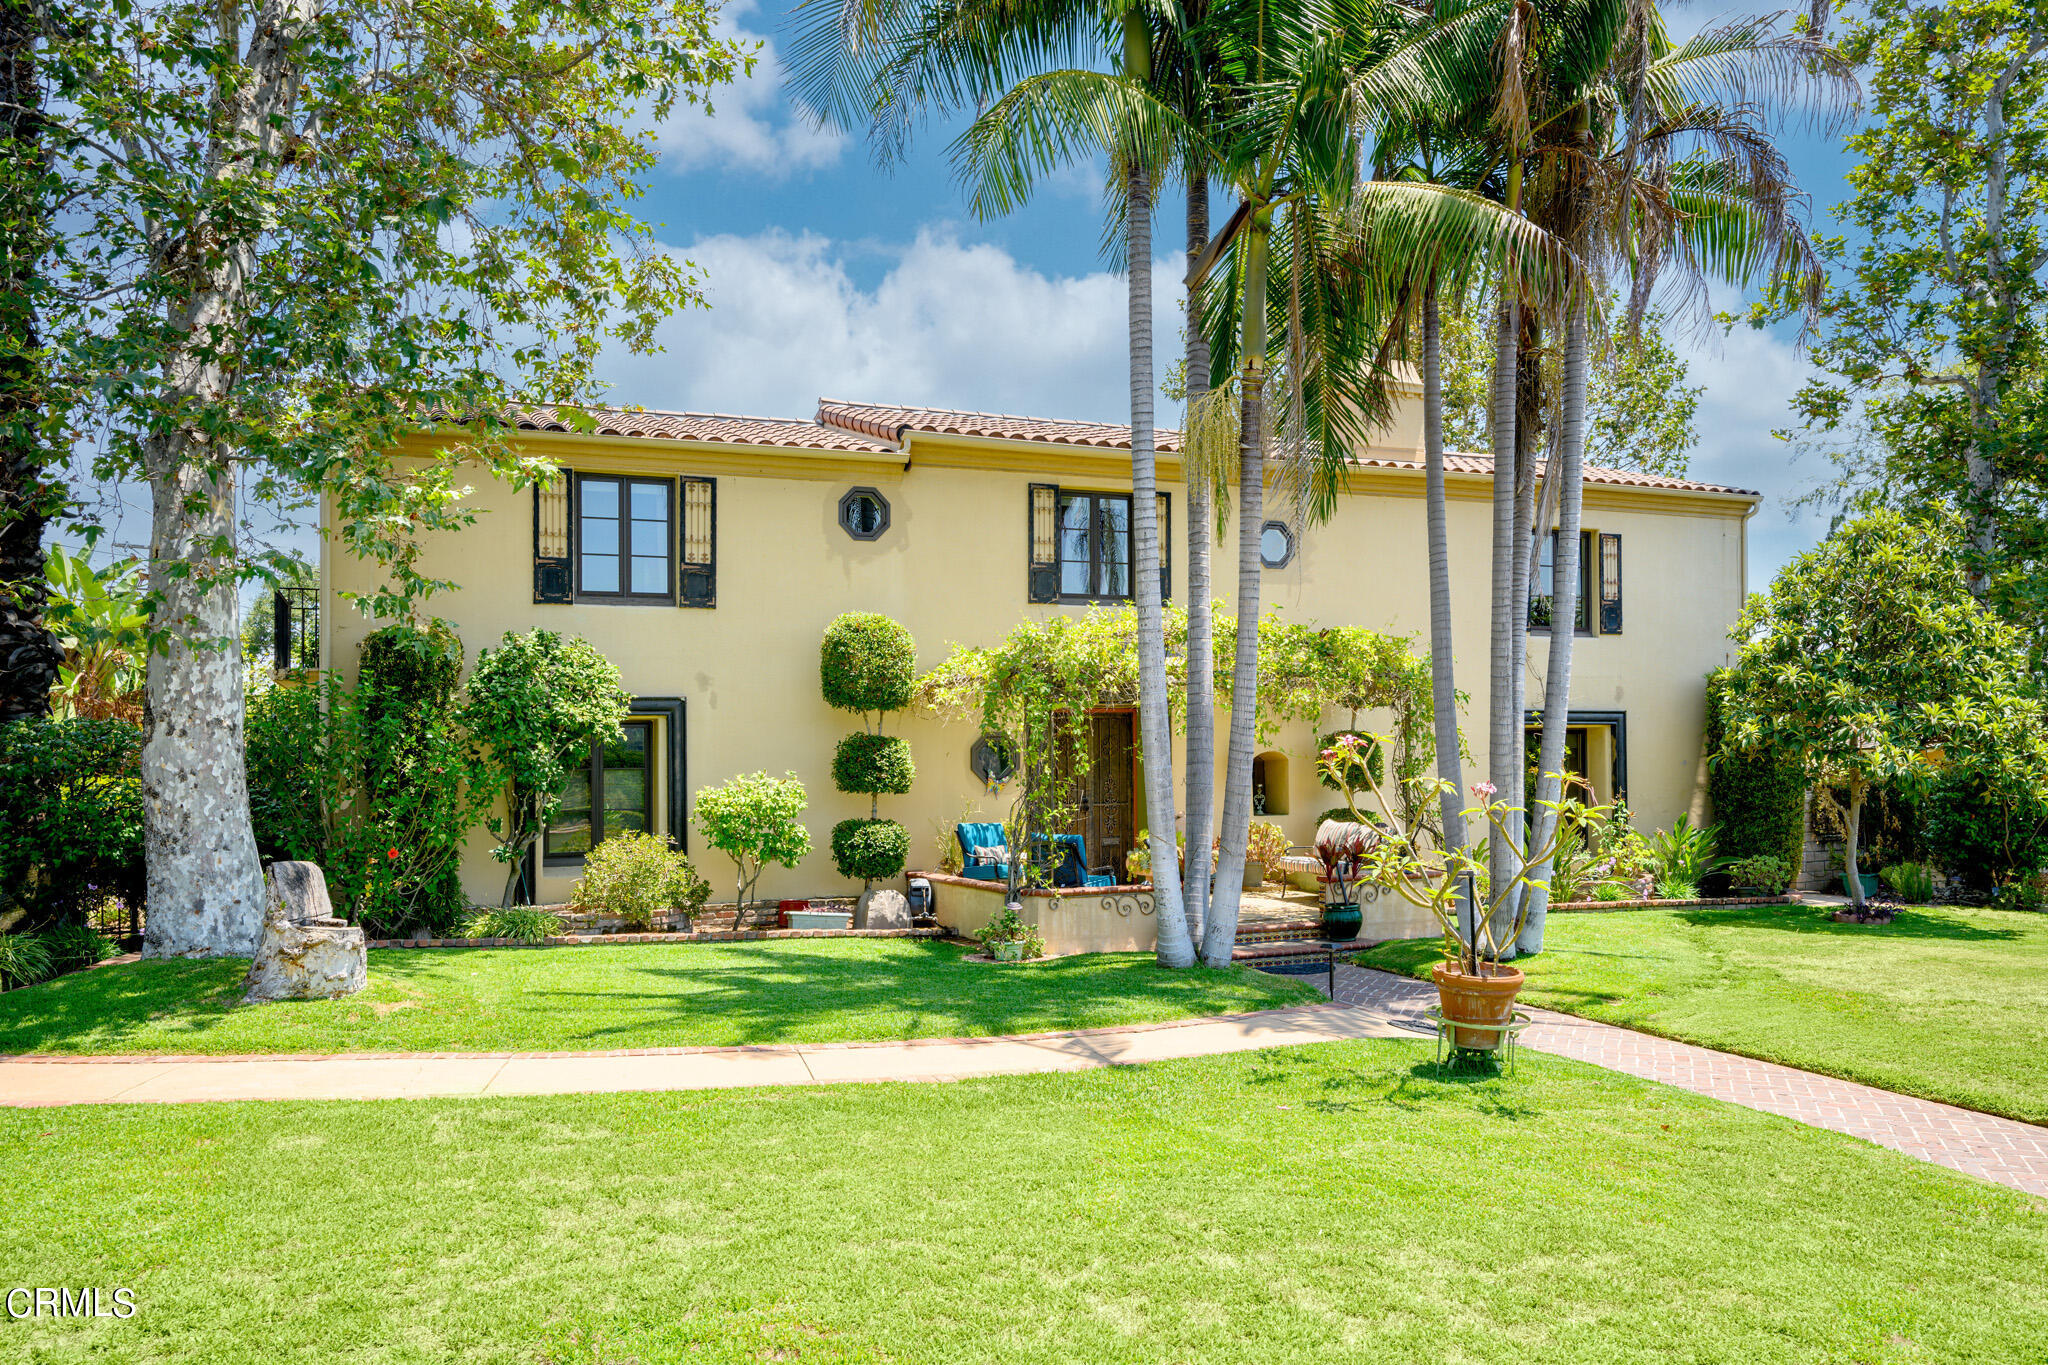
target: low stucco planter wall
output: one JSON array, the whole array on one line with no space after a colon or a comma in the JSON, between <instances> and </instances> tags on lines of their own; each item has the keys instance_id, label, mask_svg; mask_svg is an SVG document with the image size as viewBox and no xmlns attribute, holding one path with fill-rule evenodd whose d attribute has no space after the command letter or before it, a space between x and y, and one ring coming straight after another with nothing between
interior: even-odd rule
<instances>
[{"instance_id":1,"label":"low stucco planter wall","mask_svg":"<svg viewBox=\"0 0 2048 1365\"><path fill-rule=\"evenodd\" d=\"M1157 938L1153 891L1149 883L1107 888L1025 889L1020 895L1020 917L1039 931L1050 955L1100 952L1155 951ZM912 872L907 875L927 879L933 887L934 910L941 926L959 937L970 937L1003 912L1006 892L1005 884L928 872Z\"/></svg>"}]
</instances>

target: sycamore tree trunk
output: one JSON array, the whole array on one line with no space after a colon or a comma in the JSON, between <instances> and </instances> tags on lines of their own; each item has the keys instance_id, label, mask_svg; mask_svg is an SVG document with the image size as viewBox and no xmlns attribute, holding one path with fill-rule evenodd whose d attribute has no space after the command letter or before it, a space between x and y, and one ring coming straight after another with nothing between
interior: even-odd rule
<instances>
[{"instance_id":1,"label":"sycamore tree trunk","mask_svg":"<svg viewBox=\"0 0 2048 1365\"><path fill-rule=\"evenodd\" d=\"M1176 846L1171 727L1166 669L1157 508L1154 403L1155 382L1152 351L1151 230L1152 193L1149 172L1137 164L1127 171L1127 252L1135 597L1137 620L1140 736L1159 963L1179 969L1195 964L1195 946L1183 912Z\"/></svg>"},{"instance_id":2,"label":"sycamore tree trunk","mask_svg":"<svg viewBox=\"0 0 2048 1365\"><path fill-rule=\"evenodd\" d=\"M232 551L236 530L233 504L235 451L219 448L205 433L207 413L231 400L234 357L257 257L252 228L199 221L186 228L187 240L155 242L165 257L182 248L192 259L185 293L168 316L175 342L163 360L165 419L140 441L153 507L149 578L164 643L147 662L142 770L147 901L144 953L151 957L253 956L261 926L264 886L251 824L244 761L242 669ZM302 81L295 55L317 12L316 0L267 0L253 16L243 63L224 84L205 174L231 203L237 197L230 184L276 167ZM241 41L230 27L224 45Z\"/></svg>"},{"instance_id":3,"label":"sycamore tree trunk","mask_svg":"<svg viewBox=\"0 0 2048 1365\"><path fill-rule=\"evenodd\" d=\"M1578 603L1581 510L1583 499L1583 455L1588 368L1587 303L1582 294L1571 306L1562 365L1561 428L1558 468L1547 473L1557 488L1558 524L1548 662L1546 671L1535 809L1531 811L1531 841L1536 848L1548 845L1557 826L1557 814L1542 803L1560 800ZM1553 862L1547 858L1532 871L1539 884L1530 886L1527 918L1517 940L1518 954L1542 951Z\"/></svg>"},{"instance_id":4,"label":"sycamore tree trunk","mask_svg":"<svg viewBox=\"0 0 2048 1365\"><path fill-rule=\"evenodd\" d=\"M1190 943L1200 943L1208 914L1214 808L1214 737L1215 733L1213 603L1211 593L1211 547L1213 504L1207 476L1190 458L1186 432L1182 444L1187 524L1186 550L1187 580L1185 815L1186 851L1182 891ZM1211 352L1200 314L1199 292L1191 283L1186 304L1186 404L1190 428L1197 403L1210 391ZM1187 177L1186 246L1190 272L1209 243L1209 189L1206 174L1191 168Z\"/></svg>"},{"instance_id":5,"label":"sycamore tree trunk","mask_svg":"<svg viewBox=\"0 0 2048 1365\"><path fill-rule=\"evenodd\" d=\"M1458 732L1445 482L1439 300L1433 281L1426 285L1422 298L1422 368L1426 470L1426 509L1429 576L1431 658L1434 740L1437 777L1448 786L1441 794L1442 847L1447 853L1465 847L1464 786ZM1473 926L1471 901L1461 897L1459 914L1468 936Z\"/></svg>"},{"instance_id":6,"label":"sycamore tree trunk","mask_svg":"<svg viewBox=\"0 0 2048 1365\"><path fill-rule=\"evenodd\" d=\"M214 547L235 536L230 467L185 450L194 440L178 433L145 442L154 499L149 581L167 640L147 663L142 771L147 892L144 954L152 957L253 956L262 922L263 882L251 821L244 761L242 660L235 579L222 571ZM195 393L214 387L202 380Z\"/></svg>"},{"instance_id":7,"label":"sycamore tree trunk","mask_svg":"<svg viewBox=\"0 0 2048 1365\"><path fill-rule=\"evenodd\" d=\"M1260 533L1263 519L1264 447L1264 392L1267 346L1265 312L1272 208L1263 206L1253 212L1245 229L1240 449L1240 475L1238 505L1239 582L1236 607L1238 625L1234 650L1229 733L1215 881L1201 954L1206 965L1219 968L1229 965L1235 946L1249 829L1258 691L1258 624L1261 594Z\"/></svg>"},{"instance_id":8,"label":"sycamore tree trunk","mask_svg":"<svg viewBox=\"0 0 2048 1365\"><path fill-rule=\"evenodd\" d=\"M1522 761L1521 728L1514 707L1516 699L1514 610L1516 606L1515 570L1518 554L1516 539L1516 381L1519 347L1518 312L1510 289L1505 289L1497 320L1496 350L1491 388L1492 513L1491 624L1488 717L1488 781L1495 790L1490 800L1519 805ZM1496 831L1487 824L1488 848L1489 903L1514 874L1514 859Z\"/></svg>"},{"instance_id":9,"label":"sycamore tree trunk","mask_svg":"<svg viewBox=\"0 0 2048 1365\"><path fill-rule=\"evenodd\" d=\"M0 0L0 333L9 348L0 358L0 724L46 714L63 655L43 620L47 598L41 537L57 501L45 478L53 457L40 428L42 371L34 355L39 344L33 283L50 228L46 183L48 161L35 50L36 24L28 0Z\"/></svg>"}]
</instances>

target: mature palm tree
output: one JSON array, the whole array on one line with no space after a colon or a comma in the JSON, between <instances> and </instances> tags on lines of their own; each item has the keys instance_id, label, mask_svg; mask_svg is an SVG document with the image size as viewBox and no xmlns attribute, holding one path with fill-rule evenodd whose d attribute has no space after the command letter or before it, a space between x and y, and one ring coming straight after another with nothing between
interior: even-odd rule
<instances>
[{"instance_id":1,"label":"mature palm tree","mask_svg":"<svg viewBox=\"0 0 2048 1365\"><path fill-rule=\"evenodd\" d=\"M1676 48L1667 41L1654 8L1637 6L1600 79L1552 123L1563 131L1548 159L1555 169L1538 216L1594 264L1629 270L1637 317L1664 269L1676 265L1681 281L1695 286L1710 277L1744 287L1765 271L1818 299L1819 263L1801 222L1788 168L1762 123L1766 94L1792 104L1812 95L1845 110L1854 88L1835 54L1803 34L1779 34L1774 19L1753 19L1711 28ZM1545 481L1555 485L1558 543L1532 840L1547 846L1558 817L1575 634L1591 294L1581 291L1566 307L1558 460ZM1517 950L1530 954L1542 950L1550 867L1538 866ZM1532 530L1539 537L1548 529L1546 516Z\"/></svg>"},{"instance_id":2,"label":"mature palm tree","mask_svg":"<svg viewBox=\"0 0 2048 1365\"><path fill-rule=\"evenodd\" d=\"M1138 620L1139 728L1160 962L1174 968L1194 963L1193 921L1184 908L1177 851L1158 522L1151 279L1153 187L1176 142L1185 144L1185 119L1154 91L1154 22L1172 32L1177 11L1132 0L1106 7L1084 3L939 2L919 8L850 0L839 9L835 43L812 26L796 69L814 73L813 106L826 111L844 107L848 68L866 75L859 93L878 128L900 128L906 112L971 92L979 104L997 96L955 147L978 215L1006 214L1028 194L1036 174L1072 160L1105 152L1111 161L1127 283L1132 469L1133 594ZM1092 25L1119 67L1112 75L1068 66L1036 71L1050 58L1081 52ZM1001 85L1013 71L1019 78L1006 90Z\"/></svg>"},{"instance_id":3,"label":"mature palm tree","mask_svg":"<svg viewBox=\"0 0 2048 1365\"><path fill-rule=\"evenodd\" d=\"M1366 0L1336 0L1282 8L1263 0L1241 0L1214 12L1231 30L1213 44L1226 71L1226 145L1217 148L1218 178L1235 190L1240 205L1209 251L1223 268L1210 282L1209 327L1217 363L1234 369L1239 564L1238 633L1230 686L1231 712L1216 888L1203 938L1204 961L1226 962L1234 940L1250 807L1251 767L1258 692L1256 623L1260 601L1259 537L1269 456L1277 461L1281 484L1311 519L1326 515L1343 480L1348 451L1387 413L1387 371L1374 362L1374 341L1398 309L1419 264L1511 259L1542 288L1569 271L1569 263L1535 227L1477 194L1410 179L1364 179L1365 152L1376 129L1415 125L1432 112L1470 100L1457 75L1483 69L1490 36L1466 14L1449 23L1418 22L1411 11ZM1196 435L1219 424L1195 421Z\"/></svg>"}]
</instances>

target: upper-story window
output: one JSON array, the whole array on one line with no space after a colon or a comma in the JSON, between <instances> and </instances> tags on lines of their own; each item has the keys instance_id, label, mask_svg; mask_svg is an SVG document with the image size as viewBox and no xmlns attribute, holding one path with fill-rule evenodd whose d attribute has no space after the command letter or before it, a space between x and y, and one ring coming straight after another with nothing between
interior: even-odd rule
<instances>
[{"instance_id":1,"label":"upper-story window","mask_svg":"<svg viewBox=\"0 0 2048 1365\"><path fill-rule=\"evenodd\" d=\"M1048 483L1029 486L1027 508L1028 600L1035 603L1129 601L1133 596L1136 544L1132 494L1065 489ZM1158 533L1161 600L1170 598L1172 529L1170 495L1158 492L1155 503Z\"/></svg>"},{"instance_id":2,"label":"upper-story window","mask_svg":"<svg viewBox=\"0 0 2048 1365\"><path fill-rule=\"evenodd\" d=\"M1131 597L1131 498L1127 495L1061 491L1058 508L1060 593L1064 599L1121 600Z\"/></svg>"},{"instance_id":3,"label":"upper-story window","mask_svg":"<svg viewBox=\"0 0 2048 1365\"><path fill-rule=\"evenodd\" d=\"M1559 533L1553 529L1539 543L1539 552L1530 587L1528 625L1530 629L1548 631L1553 623ZM1581 532L1574 630L1578 633L1589 633L1591 616L1589 602L1595 541L1593 532Z\"/></svg>"},{"instance_id":4,"label":"upper-story window","mask_svg":"<svg viewBox=\"0 0 2048 1365\"><path fill-rule=\"evenodd\" d=\"M577 593L583 599L669 603L674 602L672 481L666 480L580 474L576 479Z\"/></svg>"}]
</instances>

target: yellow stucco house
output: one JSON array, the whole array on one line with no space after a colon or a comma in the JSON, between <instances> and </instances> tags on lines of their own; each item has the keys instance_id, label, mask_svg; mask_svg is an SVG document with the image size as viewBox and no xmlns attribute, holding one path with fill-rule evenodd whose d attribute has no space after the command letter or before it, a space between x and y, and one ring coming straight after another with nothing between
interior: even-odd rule
<instances>
[{"instance_id":1,"label":"yellow stucco house","mask_svg":"<svg viewBox=\"0 0 2048 1365\"><path fill-rule=\"evenodd\" d=\"M626 827L668 832L697 853L686 819L690 793L741 772L795 770L808 785L814 852L795 870L770 869L759 890L770 899L852 893L833 868L826 837L834 821L867 813L866 800L834 791L829 761L849 721L820 698L816 651L825 625L845 610L882 611L910 627L926 669L958 643L995 644L1022 619L1129 598L1129 431L1116 425L825 400L810 421L606 409L589 435L539 415L520 422L520 439L566 471L554 487L517 492L486 478L476 492L477 524L427 544L419 569L462 586L436 602L473 657L508 631L542 627L585 637L617 663L636 702L628 736L576 779L537 869L539 900L565 899L589 842ZM1624 794L1645 827L1701 807L1704 674L1730 660L1728 632L1745 598L1745 528L1758 496L1742 489L1589 468L1585 488L1586 569L1572 690L1572 759L1603 799ZM1348 489L1328 523L1303 526L1277 518L1264 526L1264 605L1293 620L1414 635L1426 649L1428 618L1419 393L1409 393L1393 426L1356 458ZM1491 461L1463 454L1447 460L1458 683L1473 699L1465 728L1478 775L1484 772ZM937 839L971 802L984 819L1002 819L1012 794L989 795L969 765L978 727L912 714L899 718L918 765L914 791L884 804L912 832L912 867L937 865ZM1313 730L1286 727L1261 756L1256 777L1265 815L1303 844L1330 798L1313 773ZM1122 870L1121 854L1144 821L1139 772L1128 760L1095 764L1089 860L1099 870ZM370 588L370 565L323 551L321 664L352 673L368 623L338 595ZM1169 596L1185 600L1184 507L1174 433L1160 434L1160 476ZM504 879L480 833L464 859L464 885L478 902L495 903ZM1097 753L1131 754L1132 716L1100 717ZM1233 537L1213 578L1226 609L1236 581ZM1533 630L1527 696L1540 699L1546 647ZM716 857L697 861L720 885L726 872Z\"/></svg>"}]
</instances>

